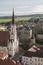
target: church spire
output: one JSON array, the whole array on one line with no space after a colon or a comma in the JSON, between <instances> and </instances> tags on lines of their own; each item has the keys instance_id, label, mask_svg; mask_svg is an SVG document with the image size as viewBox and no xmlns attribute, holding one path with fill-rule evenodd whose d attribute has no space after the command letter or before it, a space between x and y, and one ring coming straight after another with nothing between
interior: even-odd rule
<instances>
[{"instance_id":1,"label":"church spire","mask_svg":"<svg viewBox=\"0 0 43 65\"><path fill-rule=\"evenodd\" d=\"M14 24L14 8L13 8L12 19L12 24Z\"/></svg>"}]
</instances>

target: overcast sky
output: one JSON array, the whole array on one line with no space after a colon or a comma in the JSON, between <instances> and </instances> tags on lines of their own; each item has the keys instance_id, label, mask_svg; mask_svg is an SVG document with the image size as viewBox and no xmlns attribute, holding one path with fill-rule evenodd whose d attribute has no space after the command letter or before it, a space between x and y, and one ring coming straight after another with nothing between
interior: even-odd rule
<instances>
[{"instance_id":1,"label":"overcast sky","mask_svg":"<svg viewBox=\"0 0 43 65\"><path fill-rule=\"evenodd\" d=\"M5 15L3 16L7 15L11 15L12 13L12 9L14 8L15 15L22 15L35 14L43 14L43 0L0 0L0 16L1 16Z\"/></svg>"}]
</instances>

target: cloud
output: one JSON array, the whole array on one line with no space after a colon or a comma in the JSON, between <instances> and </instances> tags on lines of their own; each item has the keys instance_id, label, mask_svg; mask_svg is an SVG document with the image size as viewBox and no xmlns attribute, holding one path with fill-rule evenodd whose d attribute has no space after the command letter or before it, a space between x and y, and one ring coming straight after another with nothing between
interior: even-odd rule
<instances>
[{"instance_id":1,"label":"cloud","mask_svg":"<svg viewBox=\"0 0 43 65\"><path fill-rule=\"evenodd\" d=\"M28 6L20 7L22 8L18 7L20 8L15 8L14 11L15 15L24 15L37 14L43 14L43 5L36 5L38 6L34 6L34 8L29 9L29 7ZM12 10L11 9L9 10L0 11L0 15L12 15Z\"/></svg>"},{"instance_id":2,"label":"cloud","mask_svg":"<svg viewBox=\"0 0 43 65\"><path fill-rule=\"evenodd\" d=\"M4 16L9 15L11 16L12 15L12 11L10 10L8 11L0 11L0 16Z\"/></svg>"},{"instance_id":3,"label":"cloud","mask_svg":"<svg viewBox=\"0 0 43 65\"><path fill-rule=\"evenodd\" d=\"M43 5L36 5L38 6L34 6L33 10L32 7L30 11L28 8L28 6L22 7L14 10L16 16L17 15L22 15L35 14L42 14L43 12ZM5 11L0 11L0 15L12 15L12 10L6 10L8 11L3 10Z\"/></svg>"},{"instance_id":4,"label":"cloud","mask_svg":"<svg viewBox=\"0 0 43 65\"><path fill-rule=\"evenodd\" d=\"M32 9L33 14L34 13L40 13L38 14L43 13L43 5L38 5L36 6Z\"/></svg>"},{"instance_id":5,"label":"cloud","mask_svg":"<svg viewBox=\"0 0 43 65\"><path fill-rule=\"evenodd\" d=\"M15 12L18 16L19 14L23 15L34 14L43 14L43 5L39 5L35 6L33 8L29 9L28 6L17 10L15 10Z\"/></svg>"},{"instance_id":6,"label":"cloud","mask_svg":"<svg viewBox=\"0 0 43 65\"><path fill-rule=\"evenodd\" d=\"M27 15L32 13L33 12L26 9L18 9L20 10L15 10L15 14L18 15Z\"/></svg>"},{"instance_id":7,"label":"cloud","mask_svg":"<svg viewBox=\"0 0 43 65\"><path fill-rule=\"evenodd\" d=\"M11 15L12 13L12 8L14 8L15 14L16 15L23 15L34 14L38 14L43 13L43 0L35 0L37 1L33 0L3 0L5 1L1 0L0 1L0 15Z\"/></svg>"}]
</instances>

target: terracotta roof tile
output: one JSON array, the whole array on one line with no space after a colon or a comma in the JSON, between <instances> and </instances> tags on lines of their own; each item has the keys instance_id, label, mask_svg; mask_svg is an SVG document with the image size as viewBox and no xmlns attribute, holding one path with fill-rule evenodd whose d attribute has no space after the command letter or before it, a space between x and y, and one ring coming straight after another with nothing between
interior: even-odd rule
<instances>
[{"instance_id":1,"label":"terracotta roof tile","mask_svg":"<svg viewBox=\"0 0 43 65\"><path fill-rule=\"evenodd\" d=\"M8 59L2 60L0 58L0 65L21 65L21 63L19 63L9 58Z\"/></svg>"},{"instance_id":2,"label":"terracotta roof tile","mask_svg":"<svg viewBox=\"0 0 43 65\"><path fill-rule=\"evenodd\" d=\"M0 65L17 65L15 64L14 64L12 60L9 58L8 59L2 60L0 60Z\"/></svg>"}]
</instances>

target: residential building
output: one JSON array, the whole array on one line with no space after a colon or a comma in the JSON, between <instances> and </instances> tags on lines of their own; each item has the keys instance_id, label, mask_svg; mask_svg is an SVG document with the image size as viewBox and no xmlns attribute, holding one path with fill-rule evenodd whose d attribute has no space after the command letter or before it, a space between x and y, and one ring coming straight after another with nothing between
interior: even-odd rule
<instances>
[{"instance_id":1,"label":"residential building","mask_svg":"<svg viewBox=\"0 0 43 65\"><path fill-rule=\"evenodd\" d=\"M20 42L29 41L32 37L32 30L29 26L25 25L19 25L17 28L18 35Z\"/></svg>"},{"instance_id":2,"label":"residential building","mask_svg":"<svg viewBox=\"0 0 43 65\"><path fill-rule=\"evenodd\" d=\"M40 19L40 23L41 22L43 21L43 17L38 18Z\"/></svg>"},{"instance_id":3,"label":"residential building","mask_svg":"<svg viewBox=\"0 0 43 65\"><path fill-rule=\"evenodd\" d=\"M37 38L41 40L42 38L43 40L43 34L39 34L38 33Z\"/></svg>"},{"instance_id":4,"label":"residential building","mask_svg":"<svg viewBox=\"0 0 43 65\"><path fill-rule=\"evenodd\" d=\"M21 65L21 63L15 60L13 60L13 59L8 57L8 53L7 52L2 49L4 48L0 48L0 65Z\"/></svg>"},{"instance_id":5,"label":"residential building","mask_svg":"<svg viewBox=\"0 0 43 65\"><path fill-rule=\"evenodd\" d=\"M2 49L4 48L0 48L0 59L3 60L8 58L8 56L7 52Z\"/></svg>"},{"instance_id":6,"label":"residential building","mask_svg":"<svg viewBox=\"0 0 43 65\"><path fill-rule=\"evenodd\" d=\"M0 25L0 31L4 31L8 28L7 27Z\"/></svg>"},{"instance_id":7,"label":"residential building","mask_svg":"<svg viewBox=\"0 0 43 65\"><path fill-rule=\"evenodd\" d=\"M43 65L43 51L38 48L34 45L30 48L30 49L23 54L22 59L22 63L25 65Z\"/></svg>"}]
</instances>

